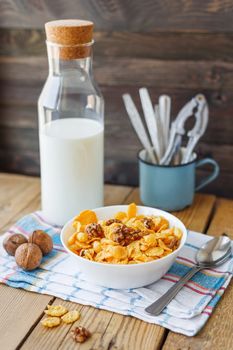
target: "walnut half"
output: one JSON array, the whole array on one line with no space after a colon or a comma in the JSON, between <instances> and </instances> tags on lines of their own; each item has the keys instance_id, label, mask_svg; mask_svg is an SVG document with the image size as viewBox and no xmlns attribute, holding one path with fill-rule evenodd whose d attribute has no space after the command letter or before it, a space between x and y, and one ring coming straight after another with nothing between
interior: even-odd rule
<instances>
[{"instance_id":1,"label":"walnut half","mask_svg":"<svg viewBox=\"0 0 233 350\"><path fill-rule=\"evenodd\" d=\"M153 230L155 229L155 225L152 219L150 218L145 217L145 218L142 219L142 221L144 225L147 229Z\"/></svg>"},{"instance_id":2,"label":"walnut half","mask_svg":"<svg viewBox=\"0 0 233 350\"><path fill-rule=\"evenodd\" d=\"M85 328L81 326L79 326L77 327L71 331L72 337L77 343L82 343L86 341L91 335L91 333Z\"/></svg>"},{"instance_id":3,"label":"walnut half","mask_svg":"<svg viewBox=\"0 0 233 350\"><path fill-rule=\"evenodd\" d=\"M105 226L109 226L113 224L114 223L121 223L121 221L117 219L110 219L108 220L107 220L105 224L107 225Z\"/></svg>"},{"instance_id":4,"label":"walnut half","mask_svg":"<svg viewBox=\"0 0 233 350\"><path fill-rule=\"evenodd\" d=\"M126 246L132 242L141 238L142 237L142 233L138 230L134 230L134 229L123 224L123 225L115 227L113 231L112 232L112 240L123 246Z\"/></svg>"},{"instance_id":5,"label":"walnut half","mask_svg":"<svg viewBox=\"0 0 233 350\"><path fill-rule=\"evenodd\" d=\"M100 224L92 223L93 224L88 224L85 229L85 231L88 235L88 238L91 239L98 237L103 237L104 235L104 234L103 230Z\"/></svg>"}]
</instances>

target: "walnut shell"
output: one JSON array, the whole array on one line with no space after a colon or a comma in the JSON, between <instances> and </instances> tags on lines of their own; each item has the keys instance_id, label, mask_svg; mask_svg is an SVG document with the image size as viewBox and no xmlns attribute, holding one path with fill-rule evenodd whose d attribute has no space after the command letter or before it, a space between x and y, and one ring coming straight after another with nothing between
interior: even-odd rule
<instances>
[{"instance_id":1,"label":"walnut shell","mask_svg":"<svg viewBox=\"0 0 233 350\"><path fill-rule=\"evenodd\" d=\"M18 266L25 270L32 270L36 268L40 265L42 257L42 253L40 249L36 244L30 243L24 243L17 248L15 254L15 259Z\"/></svg>"},{"instance_id":2,"label":"walnut shell","mask_svg":"<svg viewBox=\"0 0 233 350\"><path fill-rule=\"evenodd\" d=\"M42 230L37 230L33 232L29 238L29 242L38 245L41 250L43 255L46 255L52 251L53 247L53 242L51 238L47 233Z\"/></svg>"},{"instance_id":3,"label":"walnut shell","mask_svg":"<svg viewBox=\"0 0 233 350\"><path fill-rule=\"evenodd\" d=\"M3 242L3 246L7 253L10 255L14 256L16 250L20 245L28 242L27 238L24 235L20 234L14 234L5 238Z\"/></svg>"}]
</instances>

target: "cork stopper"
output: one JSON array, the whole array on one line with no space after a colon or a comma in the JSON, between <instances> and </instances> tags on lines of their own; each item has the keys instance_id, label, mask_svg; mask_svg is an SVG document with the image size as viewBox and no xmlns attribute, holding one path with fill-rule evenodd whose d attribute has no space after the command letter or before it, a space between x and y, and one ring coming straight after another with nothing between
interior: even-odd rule
<instances>
[{"instance_id":1,"label":"cork stopper","mask_svg":"<svg viewBox=\"0 0 233 350\"><path fill-rule=\"evenodd\" d=\"M83 58L90 56L92 40L93 36L93 22L84 20L72 19L67 20L59 20L47 22L45 25L46 36L48 42L60 45L60 50L59 54L61 59L68 60L74 59Z\"/></svg>"}]
</instances>

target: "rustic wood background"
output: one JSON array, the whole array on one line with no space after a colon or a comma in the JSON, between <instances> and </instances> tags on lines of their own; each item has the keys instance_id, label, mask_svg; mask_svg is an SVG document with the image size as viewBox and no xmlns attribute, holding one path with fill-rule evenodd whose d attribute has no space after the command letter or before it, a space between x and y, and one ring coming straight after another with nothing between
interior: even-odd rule
<instances>
[{"instance_id":1,"label":"rustic wood background","mask_svg":"<svg viewBox=\"0 0 233 350\"><path fill-rule=\"evenodd\" d=\"M105 173L107 182L134 185L138 182L136 154L140 146L129 123L122 101L121 96L124 92L130 92L139 105L138 88L144 86L148 87L154 102L161 93L171 94L173 101L172 115L175 115L182 105L198 92L204 93L207 97L210 107L210 121L208 129L199 146L199 154L211 156L219 162L221 169L221 176L205 191L233 198L233 33L233 0L131 0L29 0L0 0L0 156L0 171L15 172L34 175L39 174L37 115L37 99L47 75L47 63L43 25L46 21L61 18L81 18L93 20L95 24L94 69L95 75L104 95L106 103L106 152ZM200 172L200 176L207 175L209 168Z\"/></svg>"}]
</instances>

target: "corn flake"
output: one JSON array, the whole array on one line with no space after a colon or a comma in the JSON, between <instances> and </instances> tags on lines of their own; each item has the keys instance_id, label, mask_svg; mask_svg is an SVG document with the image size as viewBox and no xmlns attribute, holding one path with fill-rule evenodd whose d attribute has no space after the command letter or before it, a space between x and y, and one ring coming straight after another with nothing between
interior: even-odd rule
<instances>
[{"instance_id":1,"label":"corn flake","mask_svg":"<svg viewBox=\"0 0 233 350\"><path fill-rule=\"evenodd\" d=\"M69 237L68 242L69 245L73 245L75 243L76 239L76 233L77 232L73 233L71 237Z\"/></svg>"},{"instance_id":2,"label":"corn flake","mask_svg":"<svg viewBox=\"0 0 233 350\"><path fill-rule=\"evenodd\" d=\"M63 306L61 305L47 305L47 310L44 311L44 313L48 314L46 315L58 317L62 316L69 311Z\"/></svg>"},{"instance_id":3,"label":"corn flake","mask_svg":"<svg viewBox=\"0 0 233 350\"><path fill-rule=\"evenodd\" d=\"M62 320L58 317L50 317L43 319L41 322L41 324L45 327L51 328L60 325L61 321Z\"/></svg>"},{"instance_id":4,"label":"corn flake","mask_svg":"<svg viewBox=\"0 0 233 350\"><path fill-rule=\"evenodd\" d=\"M98 220L96 215L95 212L94 212L90 210L84 210L73 220L81 223L81 225L87 225L93 223L97 223Z\"/></svg>"},{"instance_id":5,"label":"corn flake","mask_svg":"<svg viewBox=\"0 0 233 350\"><path fill-rule=\"evenodd\" d=\"M164 249L160 247L151 247L153 248L149 248L145 253L147 256L152 257L158 256L162 256L164 252Z\"/></svg>"},{"instance_id":6,"label":"corn flake","mask_svg":"<svg viewBox=\"0 0 233 350\"><path fill-rule=\"evenodd\" d=\"M124 212L118 212L117 215L116 213L114 218L123 222L127 219L127 214Z\"/></svg>"},{"instance_id":7,"label":"corn flake","mask_svg":"<svg viewBox=\"0 0 233 350\"><path fill-rule=\"evenodd\" d=\"M75 310L72 310L68 312L63 316L61 317L62 321L67 324L73 323L79 319L80 317L81 316L79 311Z\"/></svg>"},{"instance_id":8,"label":"corn flake","mask_svg":"<svg viewBox=\"0 0 233 350\"><path fill-rule=\"evenodd\" d=\"M88 234L85 232L78 232L76 235L77 240L82 243L87 242L88 240Z\"/></svg>"},{"instance_id":9,"label":"corn flake","mask_svg":"<svg viewBox=\"0 0 233 350\"><path fill-rule=\"evenodd\" d=\"M136 217L137 209L137 208L135 203L131 203L128 207L127 213L127 217L130 219L131 218Z\"/></svg>"},{"instance_id":10,"label":"corn flake","mask_svg":"<svg viewBox=\"0 0 233 350\"><path fill-rule=\"evenodd\" d=\"M114 264L137 264L152 261L168 255L178 248L182 235L182 231L176 227L170 227L168 220L161 216L137 215L137 207L135 203L131 203L126 212L117 212L114 217L103 220L99 220L94 212L90 210L86 210L82 212L74 219L73 224L75 231L68 240L68 245L71 250L78 255L89 260L103 263ZM97 234L90 239L86 231L86 226L90 224L98 224L102 229L102 235Z\"/></svg>"},{"instance_id":11,"label":"corn flake","mask_svg":"<svg viewBox=\"0 0 233 350\"><path fill-rule=\"evenodd\" d=\"M145 235L143 238L143 239L148 246L156 246L157 244L157 239L155 235L156 234L151 233L153 234Z\"/></svg>"}]
</instances>

